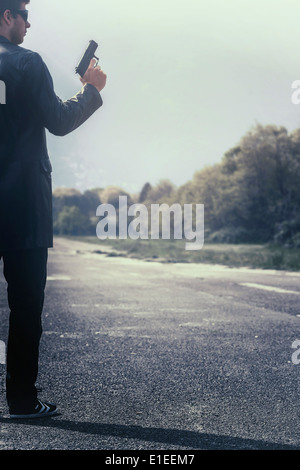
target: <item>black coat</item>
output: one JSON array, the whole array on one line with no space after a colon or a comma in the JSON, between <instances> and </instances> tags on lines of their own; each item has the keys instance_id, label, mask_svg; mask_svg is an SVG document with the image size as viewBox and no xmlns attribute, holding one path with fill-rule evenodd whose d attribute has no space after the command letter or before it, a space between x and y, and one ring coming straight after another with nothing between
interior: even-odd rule
<instances>
[{"instance_id":1,"label":"black coat","mask_svg":"<svg viewBox=\"0 0 300 470\"><path fill-rule=\"evenodd\" d=\"M5 104L0 104L0 252L53 246L52 211L52 188L51 175L52 169L47 150L45 128L51 133L60 136L66 135L78 127L90 117L102 104L101 96L93 85L85 85L77 95L64 102L57 97L54 91L52 78L45 64L39 54L13 44L0 35L0 80L5 83L6 93Z\"/></svg>"}]
</instances>

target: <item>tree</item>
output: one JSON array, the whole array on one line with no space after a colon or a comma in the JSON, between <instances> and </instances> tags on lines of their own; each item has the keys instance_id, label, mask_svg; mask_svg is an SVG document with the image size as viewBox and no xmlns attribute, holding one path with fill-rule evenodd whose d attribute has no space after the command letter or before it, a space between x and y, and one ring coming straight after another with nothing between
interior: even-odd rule
<instances>
[{"instance_id":1,"label":"tree","mask_svg":"<svg viewBox=\"0 0 300 470\"><path fill-rule=\"evenodd\" d=\"M176 189L173 183L166 179L163 179L159 181L157 185L148 190L147 195L147 202L150 203L168 203L174 194L176 190Z\"/></svg>"},{"instance_id":2,"label":"tree","mask_svg":"<svg viewBox=\"0 0 300 470\"><path fill-rule=\"evenodd\" d=\"M231 180L235 177L239 188L238 197L244 212L244 228L249 232L249 241L267 242L275 236L277 224L286 219L291 208L291 200L290 196L291 190L292 173L299 174L299 167L296 163L297 159L292 144L291 139L284 127L268 126L257 125L242 138L238 146L225 154L222 164L224 173L228 175Z\"/></svg>"},{"instance_id":3,"label":"tree","mask_svg":"<svg viewBox=\"0 0 300 470\"><path fill-rule=\"evenodd\" d=\"M151 191L152 187L150 183L148 182L146 183L145 183L140 193L138 200L139 203L143 203L144 202L148 199L150 191Z\"/></svg>"},{"instance_id":4,"label":"tree","mask_svg":"<svg viewBox=\"0 0 300 470\"><path fill-rule=\"evenodd\" d=\"M54 233L60 235L86 235L91 234L95 232L95 227L93 227L88 216L82 213L78 207L74 206L64 206L58 215L56 222L54 224Z\"/></svg>"},{"instance_id":5,"label":"tree","mask_svg":"<svg viewBox=\"0 0 300 470\"><path fill-rule=\"evenodd\" d=\"M125 191L121 188L116 186L108 186L102 191L101 196L101 201L106 204L110 204L114 206L117 209L119 206L119 197L122 196L126 196L128 204L132 204L132 200L130 194Z\"/></svg>"},{"instance_id":6,"label":"tree","mask_svg":"<svg viewBox=\"0 0 300 470\"><path fill-rule=\"evenodd\" d=\"M59 215L63 208L67 206L71 207L75 206L79 208L82 213L89 217L95 216L97 207L100 203L99 192L90 190L84 192L83 194L79 191L75 189L71 188L56 188L53 192L53 219L55 224Z\"/></svg>"}]
</instances>

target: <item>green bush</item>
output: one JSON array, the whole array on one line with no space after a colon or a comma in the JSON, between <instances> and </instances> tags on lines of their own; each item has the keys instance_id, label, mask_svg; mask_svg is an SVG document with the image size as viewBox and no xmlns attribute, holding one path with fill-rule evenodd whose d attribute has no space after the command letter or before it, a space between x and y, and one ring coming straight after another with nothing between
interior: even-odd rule
<instances>
[{"instance_id":1,"label":"green bush","mask_svg":"<svg viewBox=\"0 0 300 470\"><path fill-rule=\"evenodd\" d=\"M89 217L82 213L77 206L64 206L61 211L60 211L54 224L54 233L57 235L89 235L95 232L95 228L90 221Z\"/></svg>"}]
</instances>

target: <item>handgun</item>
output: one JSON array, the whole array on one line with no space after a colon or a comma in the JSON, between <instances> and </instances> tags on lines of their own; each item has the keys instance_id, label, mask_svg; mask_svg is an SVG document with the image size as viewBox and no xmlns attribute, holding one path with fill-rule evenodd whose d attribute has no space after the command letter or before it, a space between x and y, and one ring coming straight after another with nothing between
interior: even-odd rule
<instances>
[{"instance_id":1,"label":"handgun","mask_svg":"<svg viewBox=\"0 0 300 470\"><path fill-rule=\"evenodd\" d=\"M91 59L93 58L97 59L97 64L99 60L99 58L95 56L95 52L98 47L98 45L95 41L91 40L84 54L77 67L75 67L75 73L79 74L83 79L83 77L86 71L89 66Z\"/></svg>"}]
</instances>

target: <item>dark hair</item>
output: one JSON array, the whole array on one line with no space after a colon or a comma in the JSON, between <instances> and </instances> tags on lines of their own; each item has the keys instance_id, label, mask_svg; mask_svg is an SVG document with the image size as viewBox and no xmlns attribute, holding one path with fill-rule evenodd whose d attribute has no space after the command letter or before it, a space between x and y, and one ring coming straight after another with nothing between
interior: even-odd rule
<instances>
[{"instance_id":1,"label":"dark hair","mask_svg":"<svg viewBox=\"0 0 300 470\"><path fill-rule=\"evenodd\" d=\"M31 1L29 0L0 0L0 16L2 16L5 10L10 10L12 11L20 9L21 4L25 2L27 4Z\"/></svg>"}]
</instances>

